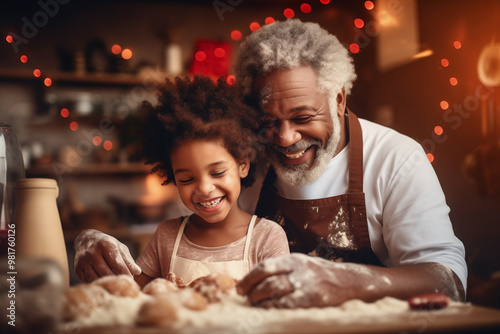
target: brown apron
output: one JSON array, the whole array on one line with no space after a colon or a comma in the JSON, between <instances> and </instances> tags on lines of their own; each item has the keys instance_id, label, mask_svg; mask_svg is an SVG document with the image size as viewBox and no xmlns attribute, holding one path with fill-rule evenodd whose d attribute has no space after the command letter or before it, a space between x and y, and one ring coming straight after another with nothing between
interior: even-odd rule
<instances>
[{"instance_id":1,"label":"brown apron","mask_svg":"<svg viewBox=\"0 0 500 334\"><path fill-rule=\"evenodd\" d=\"M276 221L286 230L291 252L307 253L325 258L334 261L352 262L377 265L382 265L372 250L369 237L363 188L363 145L361 128L358 118L348 110L349 136L350 145L349 166L349 186L348 193L328 198L309 200L296 200L288 199L278 195L273 185L277 176L271 168L267 176L262 189L256 211L256 215Z\"/></svg>"}]
</instances>

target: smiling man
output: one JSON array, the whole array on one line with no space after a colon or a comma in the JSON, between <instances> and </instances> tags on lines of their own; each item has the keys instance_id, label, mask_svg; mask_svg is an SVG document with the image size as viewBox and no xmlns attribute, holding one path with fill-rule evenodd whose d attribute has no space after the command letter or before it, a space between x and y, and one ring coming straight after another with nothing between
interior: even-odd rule
<instances>
[{"instance_id":1,"label":"smiling man","mask_svg":"<svg viewBox=\"0 0 500 334\"><path fill-rule=\"evenodd\" d=\"M455 237L449 217L449 210L437 177L422 148L416 141L393 130L356 117L346 106L346 101L356 77L352 60L337 38L314 23L304 23L298 20L288 20L263 27L249 36L240 47L236 70L237 80L246 101L262 111L262 132L270 167L263 165L261 180L240 199L248 210L277 221L285 228L293 255L261 262L238 286L239 292L247 295L253 304L268 307L307 307L337 305L354 298L371 301L387 296L405 299L414 295L438 292L463 301L467 274L463 244Z\"/></svg>"}]
</instances>

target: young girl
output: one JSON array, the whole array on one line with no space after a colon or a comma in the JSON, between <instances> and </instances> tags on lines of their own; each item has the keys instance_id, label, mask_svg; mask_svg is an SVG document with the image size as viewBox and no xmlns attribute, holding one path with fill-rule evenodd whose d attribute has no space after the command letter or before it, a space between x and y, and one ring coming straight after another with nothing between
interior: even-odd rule
<instances>
[{"instance_id":1,"label":"young girl","mask_svg":"<svg viewBox=\"0 0 500 334\"><path fill-rule=\"evenodd\" d=\"M258 114L240 102L232 88L221 79L216 83L205 77L196 77L191 80L177 78L175 84L169 81L161 90L157 107L145 103L144 152L147 163L154 164L153 170L166 178L164 184L172 182L176 184L181 200L194 214L160 223L148 246L136 261L143 273L135 279L142 286L157 277L167 278L171 273L188 284L198 278L214 272L225 273L236 279L242 279L255 264L265 259L289 253L287 238L282 228L274 222L251 215L238 207L238 197L242 186L249 186L253 181L251 164L257 157L255 132L258 128Z\"/></svg>"}]
</instances>

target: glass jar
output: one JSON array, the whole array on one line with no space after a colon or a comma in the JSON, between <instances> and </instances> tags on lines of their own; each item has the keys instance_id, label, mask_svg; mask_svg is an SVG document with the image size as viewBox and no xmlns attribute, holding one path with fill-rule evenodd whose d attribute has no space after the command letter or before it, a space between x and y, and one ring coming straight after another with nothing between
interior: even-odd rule
<instances>
[{"instance_id":1,"label":"glass jar","mask_svg":"<svg viewBox=\"0 0 500 334\"><path fill-rule=\"evenodd\" d=\"M25 178L25 172L21 149L13 128L8 124L4 122L0 122L0 256L6 256L8 251L8 245L9 229L11 234L15 233L13 223L16 201L16 180ZM13 239L16 236L12 235Z\"/></svg>"}]
</instances>

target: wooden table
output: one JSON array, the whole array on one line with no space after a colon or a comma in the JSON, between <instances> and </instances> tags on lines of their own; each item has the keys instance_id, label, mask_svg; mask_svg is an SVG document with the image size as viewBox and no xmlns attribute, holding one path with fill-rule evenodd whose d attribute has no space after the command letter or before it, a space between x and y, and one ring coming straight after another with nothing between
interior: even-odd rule
<instances>
[{"instance_id":1,"label":"wooden table","mask_svg":"<svg viewBox=\"0 0 500 334\"><path fill-rule=\"evenodd\" d=\"M263 326L249 326L244 324L230 328L220 326L172 328L109 327L77 329L80 334L148 334L171 333L213 334L218 333L258 333L262 334L329 333L386 334L427 333L500 333L500 310L469 305L461 307L451 306L444 310L432 311L410 311L400 314L392 314L385 317L375 316L368 316L360 317L354 321L345 321L341 319L331 320L321 322L304 320L283 322L267 323ZM75 330L75 328L67 328L66 330Z\"/></svg>"}]
</instances>

